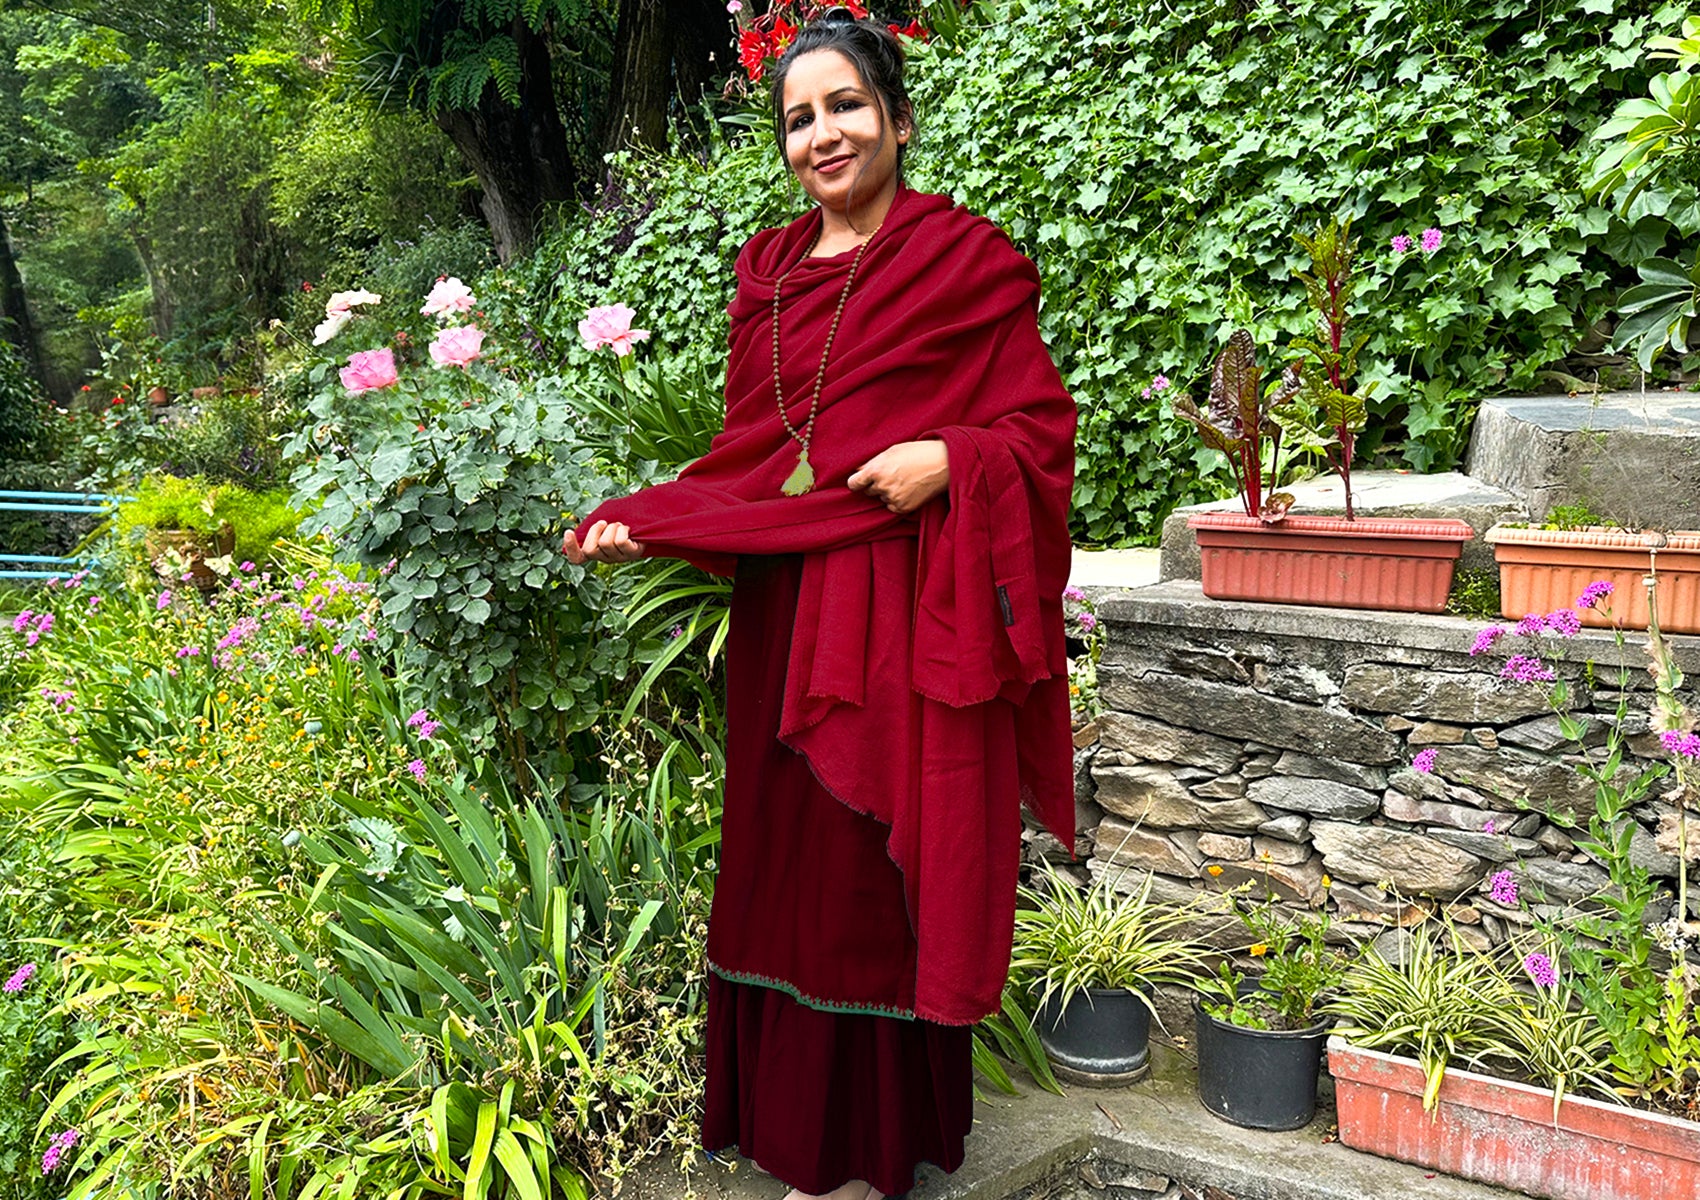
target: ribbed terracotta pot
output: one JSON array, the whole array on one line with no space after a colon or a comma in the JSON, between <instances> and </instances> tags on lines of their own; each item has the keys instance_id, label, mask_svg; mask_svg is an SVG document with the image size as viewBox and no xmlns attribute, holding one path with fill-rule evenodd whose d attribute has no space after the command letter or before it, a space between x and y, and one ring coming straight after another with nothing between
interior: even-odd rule
<instances>
[{"instance_id":1,"label":"ribbed terracotta pot","mask_svg":"<svg viewBox=\"0 0 1700 1200\"><path fill-rule=\"evenodd\" d=\"M1336 1036L1328 1041L1328 1066L1335 1080L1340 1142L1355 1149L1552 1200L1666 1200L1700 1196L1700 1124L1581 1097L1566 1097L1555 1116L1550 1090L1448 1068L1434 1112L1423 1112L1424 1074L1416 1060L1354 1047Z\"/></svg>"},{"instance_id":2,"label":"ribbed terracotta pot","mask_svg":"<svg viewBox=\"0 0 1700 1200\"><path fill-rule=\"evenodd\" d=\"M1336 517L1290 515L1273 526L1239 513L1205 512L1187 518L1200 546L1204 595L1213 598L1415 612L1443 612L1462 546L1475 535L1464 521L1365 517L1352 521Z\"/></svg>"},{"instance_id":3,"label":"ribbed terracotta pot","mask_svg":"<svg viewBox=\"0 0 1700 1200\"><path fill-rule=\"evenodd\" d=\"M1483 536L1493 547L1499 569L1503 616L1511 619L1571 607L1588 584L1605 579L1615 585L1609 609L1579 609L1584 625L1645 629L1648 624L1648 598L1644 580L1651 565L1656 563L1660 629L1674 633L1700 633L1700 532L1678 532L1667 535L1634 533L1613 529L1551 530L1496 525Z\"/></svg>"}]
</instances>

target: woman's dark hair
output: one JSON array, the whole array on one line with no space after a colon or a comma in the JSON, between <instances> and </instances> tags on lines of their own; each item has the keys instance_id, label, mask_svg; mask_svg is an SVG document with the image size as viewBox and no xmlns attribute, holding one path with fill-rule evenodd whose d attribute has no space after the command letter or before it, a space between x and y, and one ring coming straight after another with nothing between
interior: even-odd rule
<instances>
[{"instance_id":1,"label":"woman's dark hair","mask_svg":"<svg viewBox=\"0 0 1700 1200\"><path fill-rule=\"evenodd\" d=\"M776 141L783 160L787 154L784 106L784 87L792 64L802 55L827 49L838 52L850 62L865 87L875 96L882 111L881 147L892 125L900 122L908 126L912 136L915 128L914 110L903 79L905 55L898 39L885 25L873 20L857 20L845 8L837 7L804 26L780 58L771 76L771 100ZM900 143L897 150L897 177L901 182L906 145Z\"/></svg>"}]
</instances>

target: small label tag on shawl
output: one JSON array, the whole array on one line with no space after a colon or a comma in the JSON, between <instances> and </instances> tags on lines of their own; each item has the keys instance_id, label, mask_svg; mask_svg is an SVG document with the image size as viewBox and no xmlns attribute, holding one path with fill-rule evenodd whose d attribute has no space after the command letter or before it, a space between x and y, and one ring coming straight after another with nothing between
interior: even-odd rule
<instances>
[{"instance_id":1,"label":"small label tag on shawl","mask_svg":"<svg viewBox=\"0 0 1700 1200\"><path fill-rule=\"evenodd\" d=\"M996 591L1005 627L1012 626L1015 622L1012 606L1005 585L997 585Z\"/></svg>"}]
</instances>

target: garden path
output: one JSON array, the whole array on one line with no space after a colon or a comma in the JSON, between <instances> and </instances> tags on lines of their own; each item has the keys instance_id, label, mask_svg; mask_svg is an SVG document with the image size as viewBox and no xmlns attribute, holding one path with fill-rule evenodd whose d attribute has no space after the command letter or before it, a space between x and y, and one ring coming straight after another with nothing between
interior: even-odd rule
<instances>
[{"instance_id":1,"label":"garden path","mask_svg":"<svg viewBox=\"0 0 1700 1200\"><path fill-rule=\"evenodd\" d=\"M1515 1194L1353 1151L1332 1140L1333 1113L1326 1081L1317 1118L1303 1130L1273 1133L1237 1128L1209 1115L1196 1099L1193 1059L1187 1050L1153 1042L1153 1075L1131 1087L1114 1089L1069 1088L1062 1098L1042 1092L1017 1072L1020 1096L981 1096L964 1166L951 1176L927 1167L906 1200L1183 1200L1188 1192L1198 1200L1513 1200ZM656 1167L627 1178L621 1200L679 1200L687 1195L710 1200L778 1200L788 1189L740 1160L733 1168L711 1163L693 1173L688 1186L673 1169Z\"/></svg>"}]
</instances>

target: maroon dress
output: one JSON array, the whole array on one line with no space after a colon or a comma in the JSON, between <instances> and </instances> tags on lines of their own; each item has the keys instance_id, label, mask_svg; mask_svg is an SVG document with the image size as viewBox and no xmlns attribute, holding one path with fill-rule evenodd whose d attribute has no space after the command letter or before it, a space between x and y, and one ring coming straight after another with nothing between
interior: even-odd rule
<instances>
[{"instance_id":1,"label":"maroon dress","mask_svg":"<svg viewBox=\"0 0 1700 1200\"><path fill-rule=\"evenodd\" d=\"M837 800L819 785L806 760L777 739L802 566L800 556L747 557L738 563L727 652L727 687L739 695L742 720L729 729L720 868L710 921L706 1107L702 1143L710 1152L735 1148L785 1184L818 1195L860 1178L890 1196L908 1191L921 1161L954 1171L972 1122L971 1027L938 1024L913 1017L916 943L906 910L903 877L886 852L887 826Z\"/></svg>"}]
</instances>

